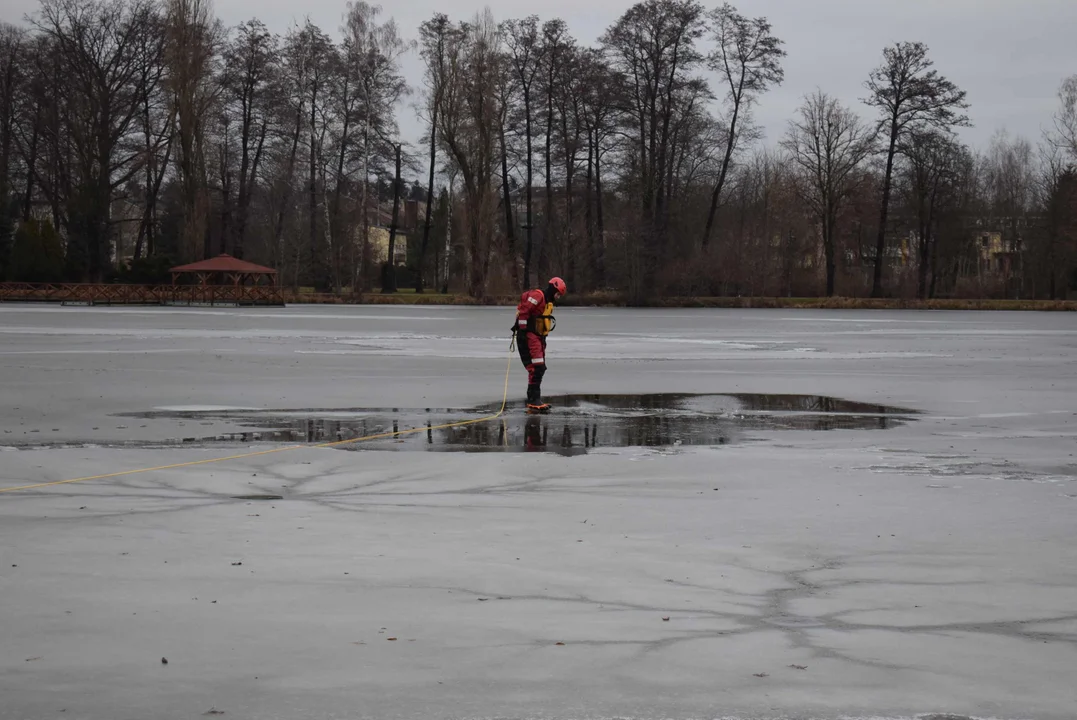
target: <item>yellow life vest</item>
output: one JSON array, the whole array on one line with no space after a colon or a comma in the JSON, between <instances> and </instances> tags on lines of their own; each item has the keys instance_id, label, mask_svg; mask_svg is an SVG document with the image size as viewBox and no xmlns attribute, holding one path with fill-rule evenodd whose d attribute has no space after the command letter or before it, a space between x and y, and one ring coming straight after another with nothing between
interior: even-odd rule
<instances>
[{"instance_id":1,"label":"yellow life vest","mask_svg":"<svg viewBox=\"0 0 1077 720\"><path fill-rule=\"evenodd\" d=\"M534 332L540 336L544 337L548 335L554 330L556 323L553 313L554 306L552 302L547 302L541 317L534 318Z\"/></svg>"}]
</instances>

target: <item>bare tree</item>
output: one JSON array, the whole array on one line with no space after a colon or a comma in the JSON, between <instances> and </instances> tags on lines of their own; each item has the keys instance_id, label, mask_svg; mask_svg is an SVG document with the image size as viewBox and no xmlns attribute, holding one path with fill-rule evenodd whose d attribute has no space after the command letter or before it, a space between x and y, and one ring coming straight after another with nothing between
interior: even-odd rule
<instances>
[{"instance_id":1,"label":"bare tree","mask_svg":"<svg viewBox=\"0 0 1077 720\"><path fill-rule=\"evenodd\" d=\"M408 90L400 70L400 60L404 53L412 49L414 44L403 40L393 19L378 23L381 7L362 2L350 3L345 26L347 41L347 71L354 74L354 82L358 91L357 121L358 131L362 138L360 176L360 205L362 216L362 267L359 286L365 286L365 276L370 270L368 187L375 157L381 155L387 158L394 153L398 133L395 120L395 108Z\"/></svg>"},{"instance_id":2,"label":"bare tree","mask_svg":"<svg viewBox=\"0 0 1077 720\"><path fill-rule=\"evenodd\" d=\"M395 153L395 172L393 182L393 202L388 245L388 261L382 280L382 293L395 293L397 289L396 277L395 248L396 236L398 227L401 183L401 145L397 144L394 149Z\"/></svg>"},{"instance_id":3,"label":"bare tree","mask_svg":"<svg viewBox=\"0 0 1077 720\"><path fill-rule=\"evenodd\" d=\"M275 87L277 82L278 40L259 20L251 20L239 26L223 53L222 83L225 112L238 126L240 160L236 208L237 215L232 238L232 254L241 259L244 255L250 205L274 117Z\"/></svg>"},{"instance_id":4,"label":"bare tree","mask_svg":"<svg viewBox=\"0 0 1077 720\"><path fill-rule=\"evenodd\" d=\"M424 289L424 266L429 247L433 207L435 203L435 190L434 183L437 158L437 140L438 114L444 97L446 78L446 39L450 31L450 22L447 16L437 12L431 19L424 22L420 27L421 54L425 63L425 78L428 94L426 100L427 109L430 115L429 175L427 189L427 198L422 240L416 270L415 291L420 294Z\"/></svg>"},{"instance_id":5,"label":"bare tree","mask_svg":"<svg viewBox=\"0 0 1077 720\"><path fill-rule=\"evenodd\" d=\"M165 18L154 15L142 30L139 45L141 64L139 82L142 98L140 131L143 137L144 161L143 210L132 258L137 261L142 257L144 247L147 255L154 255L158 221L158 199L162 185L169 169L174 145L176 116L174 104L163 81L167 68L166 49L167 35Z\"/></svg>"},{"instance_id":6,"label":"bare tree","mask_svg":"<svg viewBox=\"0 0 1077 720\"><path fill-rule=\"evenodd\" d=\"M750 110L760 95L772 86L780 84L785 77L780 61L787 54L782 48L783 42L772 34L770 23L763 17L751 19L742 15L727 2L711 14L712 32L717 46L709 59L711 69L718 73L726 88L726 101L729 115L725 151L712 194L702 244L705 249L710 240L716 212L734 154L750 133Z\"/></svg>"},{"instance_id":7,"label":"bare tree","mask_svg":"<svg viewBox=\"0 0 1077 720\"><path fill-rule=\"evenodd\" d=\"M509 169L509 151L506 137L510 130L510 113L515 104L516 97L519 92L518 80L512 70L510 58L506 53L501 53L498 58L497 77L496 81L498 97L497 127L500 156L502 195L502 209L505 215L506 259L509 269L512 286L520 289L520 283L518 261ZM499 39L503 34L503 25L498 29Z\"/></svg>"},{"instance_id":8,"label":"bare tree","mask_svg":"<svg viewBox=\"0 0 1077 720\"><path fill-rule=\"evenodd\" d=\"M835 291L835 239L840 211L861 177L856 171L874 149L874 135L855 113L844 107L831 96L818 89L814 94L806 97L799 110L799 119L792 121L782 144L799 171L798 189L803 200L811 209L821 226L826 266L826 293L829 298Z\"/></svg>"},{"instance_id":9,"label":"bare tree","mask_svg":"<svg viewBox=\"0 0 1077 720\"><path fill-rule=\"evenodd\" d=\"M536 99L535 83L543 67L542 53L545 46L540 42L539 21L537 16L530 16L522 20L507 21L501 28L513 72L517 80L522 103L525 146L524 161L526 170L525 183L525 204L526 219L524 225L526 239L522 285L529 288L530 283L533 246L533 167L534 163L533 140L533 109Z\"/></svg>"},{"instance_id":10,"label":"bare tree","mask_svg":"<svg viewBox=\"0 0 1077 720\"><path fill-rule=\"evenodd\" d=\"M1073 162L1077 162L1077 74L1067 77L1063 82L1058 92L1060 106L1054 117L1055 130L1058 144L1065 149Z\"/></svg>"},{"instance_id":11,"label":"bare tree","mask_svg":"<svg viewBox=\"0 0 1077 720\"><path fill-rule=\"evenodd\" d=\"M6 24L0 24L0 281L5 277L8 253L13 240L18 204L13 195L13 176L15 172L15 126L18 115L18 97L22 80L21 65L29 60L25 30Z\"/></svg>"},{"instance_id":12,"label":"bare tree","mask_svg":"<svg viewBox=\"0 0 1077 720\"><path fill-rule=\"evenodd\" d=\"M137 50L144 27L152 26L155 10L148 0L112 0L104 3L85 0L42 0L40 10L31 23L48 38L53 62L52 107L55 116L50 128L55 163L53 180L54 218L66 220L68 263L72 275L99 280L110 263L113 237L110 213L114 190L125 185L139 169L140 149L127 147L142 104L142 90L139 85L142 58ZM67 156L74 164L75 177L62 164ZM61 198L67 202L66 213L59 208Z\"/></svg>"},{"instance_id":13,"label":"bare tree","mask_svg":"<svg viewBox=\"0 0 1077 720\"><path fill-rule=\"evenodd\" d=\"M541 62L543 81L541 90L545 104L544 127L545 138L544 159L545 193L544 230L540 252L540 263L545 257L555 233L556 208L553 195L553 143L557 126L557 119L555 115L558 95L558 84L566 62L575 42L570 34L566 23L560 19L554 19L542 24L542 45L539 55Z\"/></svg>"},{"instance_id":14,"label":"bare tree","mask_svg":"<svg viewBox=\"0 0 1077 720\"><path fill-rule=\"evenodd\" d=\"M488 10L469 24L463 24L454 29L448 46L446 66L446 90L440 115L439 135L463 181L466 220L467 226L469 295L482 298L486 289L486 272L489 265L494 224L493 179L496 173L497 97L496 87L499 61L498 33Z\"/></svg>"},{"instance_id":15,"label":"bare tree","mask_svg":"<svg viewBox=\"0 0 1077 720\"><path fill-rule=\"evenodd\" d=\"M969 118L962 112L968 108L966 93L933 69L933 62L927 57L928 47L922 43L906 43L884 48L884 63L870 73L866 86L870 93L864 102L880 111L879 129L888 139L880 209L872 290L872 297L881 297L883 293L883 269L885 258L887 224L895 156L900 142L910 130L921 127L947 131L955 127L970 125Z\"/></svg>"},{"instance_id":16,"label":"bare tree","mask_svg":"<svg viewBox=\"0 0 1077 720\"><path fill-rule=\"evenodd\" d=\"M1010 220L1026 215L1033 209L1036 186L1036 161L1031 143L1022 137L1011 137L1005 129L1000 129L992 137L980 168L990 212L994 218Z\"/></svg>"},{"instance_id":17,"label":"bare tree","mask_svg":"<svg viewBox=\"0 0 1077 720\"><path fill-rule=\"evenodd\" d=\"M909 133L898 149L905 160L905 192L915 218L915 242L918 275L917 296L922 299L927 298L930 292L929 279L937 270L936 263L939 219L946 207L954 202L953 184L960 175L960 167L965 150L948 134L935 130Z\"/></svg>"},{"instance_id":18,"label":"bare tree","mask_svg":"<svg viewBox=\"0 0 1077 720\"><path fill-rule=\"evenodd\" d=\"M993 135L986 153L980 160L978 169L983 201L983 217L996 229L1000 230L1005 247L1018 254L1029 236L1030 216L1036 209L1037 181L1036 160L1031 143L1022 137L1011 137L1003 128Z\"/></svg>"},{"instance_id":19,"label":"bare tree","mask_svg":"<svg viewBox=\"0 0 1077 720\"><path fill-rule=\"evenodd\" d=\"M298 63L296 67L298 84L303 111L302 117L307 143L307 175L306 186L307 208L307 239L312 283L317 290L328 290L332 282L329 241L326 236L332 231L324 217L329 211L324 206L319 213L319 171L323 179L321 197L324 202L324 167L328 159L325 153L326 138L329 126L330 87L338 71L336 49L329 37L308 19L301 31L295 37ZM319 215L323 216L322 228L319 233Z\"/></svg>"},{"instance_id":20,"label":"bare tree","mask_svg":"<svg viewBox=\"0 0 1077 720\"><path fill-rule=\"evenodd\" d=\"M281 84L280 123L288 128L281 154L280 165L276 184L278 190L274 193L275 215L272 249L277 261L283 266L285 259L284 233L286 222L295 217L297 189L295 183L299 147L303 132L306 101L306 90L309 59L310 27L291 29L284 39L281 60ZM299 248L296 244L293 283L298 285L300 271L299 262Z\"/></svg>"},{"instance_id":21,"label":"bare tree","mask_svg":"<svg viewBox=\"0 0 1077 720\"><path fill-rule=\"evenodd\" d=\"M586 81L582 73L585 63L586 52L577 47L573 46L567 49L556 84L557 92L556 104L560 120L558 136L560 146L558 150L564 164L565 213L558 239L559 253L566 268L561 270L570 285L579 286L576 272L578 251L574 236L574 228L576 216L575 190L576 176L580 152L584 145L582 138L586 127L584 98Z\"/></svg>"},{"instance_id":22,"label":"bare tree","mask_svg":"<svg viewBox=\"0 0 1077 720\"><path fill-rule=\"evenodd\" d=\"M624 79L614 72L605 62L599 50L592 50L583 54L580 83L588 150L585 191L585 233L587 238L588 262L592 287L599 288L605 285L605 244L602 178L602 159L608 147L610 139L618 129L618 123L623 99Z\"/></svg>"},{"instance_id":23,"label":"bare tree","mask_svg":"<svg viewBox=\"0 0 1077 720\"><path fill-rule=\"evenodd\" d=\"M209 200L206 158L206 134L208 121L220 91L214 76L214 64L221 36L220 24L213 18L209 0L167 0L168 36L168 81L175 103L179 144L179 166L183 200L183 223L181 253L187 259L209 256Z\"/></svg>"},{"instance_id":24,"label":"bare tree","mask_svg":"<svg viewBox=\"0 0 1077 720\"><path fill-rule=\"evenodd\" d=\"M1037 280L1046 276L1047 293L1050 298L1064 298L1077 282L1077 170L1069 164L1051 179L1044 205L1045 219L1040 240L1032 250L1032 260L1039 271Z\"/></svg>"},{"instance_id":25,"label":"bare tree","mask_svg":"<svg viewBox=\"0 0 1077 720\"><path fill-rule=\"evenodd\" d=\"M654 292L658 269L664 260L667 236L666 182L668 165L672 160L671 138L673 121L678 111L679 90L689 81L703 59L694 44L704 33L702 6L693 0L646 0L629 9L603 36L602 42L615 69L626 78L627 110L631 117L632 160L636 165L634 181L639 204L641 246L637 264L639 270L638 279L633 283L636 297Z\"/></svg>"}]
</instances>

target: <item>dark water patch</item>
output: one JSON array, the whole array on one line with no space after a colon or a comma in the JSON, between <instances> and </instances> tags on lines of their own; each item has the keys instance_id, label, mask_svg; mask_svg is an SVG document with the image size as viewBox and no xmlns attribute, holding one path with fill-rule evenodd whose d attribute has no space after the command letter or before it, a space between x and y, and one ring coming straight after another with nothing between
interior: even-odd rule
<instances>
[{"instance_id":1,"label":"dark water patch","mask_svg":"<svg viewBox=\"0 0 1077 720\"><path fill-rule=\"evenodd\" d=\"M520 404L511 404L500 418L454 427L442 427L459 421L478 420L497 413L500 403L462 409L349 408L345 409L160 411L134 414L142 418L182 418L241 426L242 430L179 440L178 444L195 445L238 442L337 443L342 449L489 452L518 452L543 451L575 456L596 448L644 447L719 446L744 440L745 431L799 431L884 430L908 423L918 412L909 409L856 402L826 396L746 394L650 394L548 396L551 413L530 416ZM373 435L382 436L356 443L347 442Z\"/></svg>"}]
</instances>

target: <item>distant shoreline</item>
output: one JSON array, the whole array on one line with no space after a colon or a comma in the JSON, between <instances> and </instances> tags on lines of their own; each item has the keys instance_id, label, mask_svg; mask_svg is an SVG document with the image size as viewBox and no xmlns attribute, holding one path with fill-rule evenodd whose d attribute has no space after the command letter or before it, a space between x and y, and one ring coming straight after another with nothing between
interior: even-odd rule
<instances>
[{"instance_id":1,"label":"distant shoreline","mask_svg":"<svg viewBox=\"0 0 1077 720\"><path fill-rule=\"evenodd\" d=\"M932 299L924 300L892 298L849 298L843 297L821 298L743 297L667 297L643 303L632 303L622 296L600 294L565 298L558 305L569 307L703 308L722 309L836 309L859 310L939 310L998 311L1077 311L1077 300ZM320 304L409 305L466 306L514 306L518 300L511 296L490 296L481 300L462 295L424 294L405 293L397 294L368 293L357 299L339 296L285 293L285 303L289 305Z\"/></svg>"}]
</instances>

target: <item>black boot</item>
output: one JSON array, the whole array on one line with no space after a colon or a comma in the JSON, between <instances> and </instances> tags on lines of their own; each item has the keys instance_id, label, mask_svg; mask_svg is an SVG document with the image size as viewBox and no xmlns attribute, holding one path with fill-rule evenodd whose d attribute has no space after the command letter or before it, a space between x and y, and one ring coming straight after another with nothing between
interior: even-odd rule
<instances>
[{"instance_id":1,"label":"black boot","mask_svg":"<svg viewBox=\"0 0 1077 720\"><path fill-rule=\"evenodd\" d=\"M550 407L544 403L541 398L540 384L529 384L528 389L528 398L527 403L529 411L544 411Z\"/></svg>"}]
</instances>

